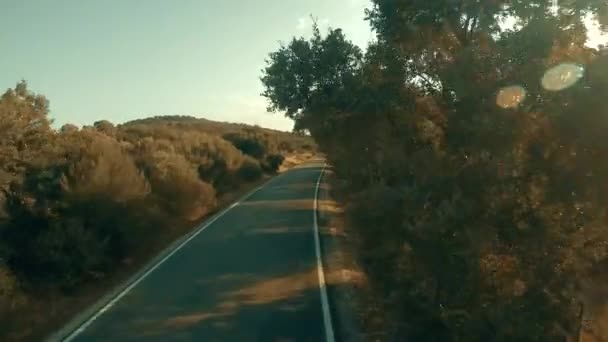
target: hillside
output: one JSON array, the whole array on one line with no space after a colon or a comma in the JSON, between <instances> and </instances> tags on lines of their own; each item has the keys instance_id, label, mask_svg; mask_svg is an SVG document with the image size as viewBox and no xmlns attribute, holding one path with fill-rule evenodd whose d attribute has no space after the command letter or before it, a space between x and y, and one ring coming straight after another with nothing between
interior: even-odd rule
<instances>
[{"instance_id":1,"label":"hillside","mask_svg":"<svg viewBox=\"0 0 608 342\"><path fill-rule=\"evenodd\" d=\"M283 153L289 150L310 150L314 148L315 144L310 136L266 128L255 125L251 125L240 123L222 122L189 116L169 115L165 116L157 116L133 120L117 126L123 130L136 131L144 127L165 127L187 131L196 131L214 135L223 135L239 133L254 133L266 136L271 136L279 143L284 143Z\"/></svg>"},{"instance_id":2,"label":"hillside","mask_svg":"<svg viewBox=\"0 0 608 342\"><path fill-rule=\"evenodd\" d=\"M293 156L302 153L310 156L315 150L311 138L252 126L217 122L189 117L161 117L142 119L116 126L105 120L81 128L67 124L57 130L52 129L48 118L49 102L44 96L31 92L24 81L0 96L0 248L0 340L37 340L95 299L109 287L134 270L169 243L187 232L212 213L220 209L238 195L279 171L286 156L293 161Z\"/></svg>"},{"instance_id":3,"label":"hillside","mask_svg":"<svg viewBox=\"0 0 608 342\"><path fill-rule=\"evenodd\" d=\"M203 118L184 115L165 115L161 116L155 116L132 120L120 125L121 126L130 126L142 124L147 125L165 124L172 125L177 125L185 127L196 127L211 132L215 132L226 133L250 128L251 129L258 129L265 132L280 133L290 135L290 133L282 131L265 128L259 126L240 123L214 121Z\"/></svg>"}]
</instances>

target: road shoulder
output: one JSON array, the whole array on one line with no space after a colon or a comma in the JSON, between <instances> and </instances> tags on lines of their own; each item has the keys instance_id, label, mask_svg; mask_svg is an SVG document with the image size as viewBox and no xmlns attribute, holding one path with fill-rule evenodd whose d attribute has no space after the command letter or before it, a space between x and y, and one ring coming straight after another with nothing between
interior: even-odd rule
<instances>
[{"instance_id":1,"label":"road shoulder","mask_svg":"<svg viewBox=\"0 0 608 342\"><path fill-rule=\"evenodd\" d=\"M361 324L362 300L367 283L364 274L360 269L355 259L353 238L348 232L345 225L343 206L332 197L331 185L334 181L332 170L328 169L324 174L318 193L319 209L319 228L321 236L329 299L332 312L332 319L336 335L336 341L366 341Z\"/></svg>"}]
</instances>

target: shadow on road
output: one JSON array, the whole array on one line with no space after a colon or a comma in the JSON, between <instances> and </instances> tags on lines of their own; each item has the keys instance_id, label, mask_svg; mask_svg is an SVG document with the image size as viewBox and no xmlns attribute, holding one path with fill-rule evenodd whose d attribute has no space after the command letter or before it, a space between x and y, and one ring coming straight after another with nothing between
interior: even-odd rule
<instances>
[{"instance_id":1,"label":"shadow on road","mask_svg":"<svg viewBox=\"0 0 608 342\"><path fill-rule=\"evenodd\" d=\"M159 267L80 336L77 340L242 341L319 341L323 339L323 329L314 246L313 225L314 188L319 172L319 167L303 167L275 179L266 187L222 217Z\"/></svg>"}]
</instances>

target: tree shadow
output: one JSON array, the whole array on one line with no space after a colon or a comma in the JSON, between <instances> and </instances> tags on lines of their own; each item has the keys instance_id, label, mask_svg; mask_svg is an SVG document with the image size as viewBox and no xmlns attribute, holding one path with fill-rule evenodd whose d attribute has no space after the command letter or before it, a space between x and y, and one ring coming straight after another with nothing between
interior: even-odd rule
<instances>
[{"instance_id":1,"label":"tree shadow","mask_svg":"<svg viewBox=\"0 0 608 342\"><path fill-rule=\"evenodd\" d=\"M313 225L314 188L319 174L319 167L303 167L278 178L224 215L160 266L76 338L82 341L98 340L219 341L321 341L324 335L314 244Z\"/></svg>"}]
</instances>

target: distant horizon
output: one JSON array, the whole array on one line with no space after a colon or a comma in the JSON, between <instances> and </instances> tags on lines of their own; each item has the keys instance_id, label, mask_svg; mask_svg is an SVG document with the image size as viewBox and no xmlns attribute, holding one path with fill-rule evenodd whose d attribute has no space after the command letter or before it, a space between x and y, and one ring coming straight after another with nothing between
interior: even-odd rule
<instances>
[{"instance_id":1,"label":"distant horizon","mask_svg":"<svg viewBox=\"0 0 608 342\"><path fill-rule=\"evenodd\" d=\"M133 118L123 122L116 122L106 119L101 119L94 121L90 123L86 123L81 125L68 122L62 124L58 124L52 120L54 118L49 118L51 121L51 126L54 130L58 130L65 125L72 125L80 129L87 127L93 127L95 122L102 121L107 121L117 126L127 124L136 121L148 119L162 118L175 117L181 117L190 118L198 120L204 120L212 122L224 124L241 125L249 126L254 127L259 127L265 129L283 132L288 133L292 133L292 129L288 130L284 130L251 123L236 121L229 121L210 119L204 116L188 114L168 114L166 115L154 115L138 117ZM276 113L276 115L283 115L279 113Z\"/></svg>"},{"instance_id":2,"label":"distant horizon","mask_svg":"<svg viewBox=\"0 0 608 342\"><path fill-rule=\"evenodd\" d=\"M50 103L53 128L68 123L81 127L103 119L118 124L142 118L167 115L189 115L215 121L241 123L290 132L294 123L282 113L266 112L266 100L259 95L263 90L259 79L265 58L279 47L279 42L289 41L293 36L311 37L312 14L323 32L330 28L341 28L347 37L364 50L375 36L364 16L364 9L370 6L370 0L345 0L337 1L311 0L305 3L294 0L262 0L257 3L214 2L206 4L197 0L183 0L176 5L157 0L86 2L74 0L38 1L0 3L0 45L5 48L0 64L0 88L11 88L23 78L32 91L46 96ZM589 46L594 47L607 40L597 27L589 27Z\"/></svg>"},{"instance_id":3,"label":"distant horizon","mask_svg":"<svg viewBox=\"0 0 608 342\"><path fill-rule=\"evenodd\" d=\"M110 0L102 2L69 0L43 1L30 0L0 4L0 44L3 48L3 55L0 59L0 88L4 91L24 78L32 91L46 96L49 100L54 127L69 123L79 126L89 125L98 120L107 120L117 124L143 117L189 113L215 121L238 122L285 131L292 130L293 122L280 113L267 113L265 100L259 95L263 90L259 78L267 55L279 47L279 41L288 41L293 36L310 36L312 32L311 14L317 19L323 31L330 27L341 27L352 41L363 47L372 36L369 26L363 19L368 0L344 0L340 1L310 0L305 3L294 0L264 0L253 2L183 0L177 3L154 0Z\"/></svg>"}]
</instances>

